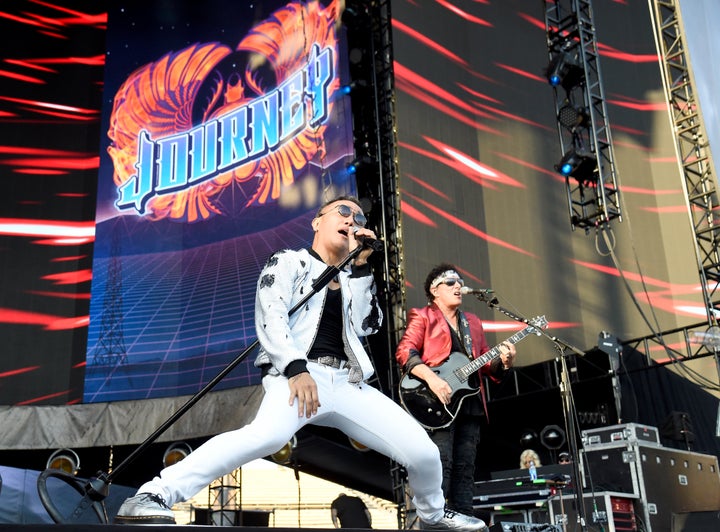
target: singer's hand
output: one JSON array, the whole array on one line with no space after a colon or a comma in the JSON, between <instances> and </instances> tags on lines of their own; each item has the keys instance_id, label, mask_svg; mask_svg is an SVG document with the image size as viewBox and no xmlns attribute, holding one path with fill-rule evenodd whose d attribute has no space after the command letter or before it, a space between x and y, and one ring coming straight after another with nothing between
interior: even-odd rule
<instances>
[{"instance_id":1,"label":"singer's hand","mask_svg":"<svg viewBox=\"0 0 720 532\"><path fill-rule=\"evenodd\" d=\"M318 407L320 407L319 397L316 383L310 373L302 372L290 378L288 382L290 390L289 404L292 406L296 398L298 403L298 416L303 418L303 414L308 419L313 415L317 414Z\"/></svg>"},{"instance_id":2,"label":"singer's hand","mask_svg":"<svg viewBox=\"0 0 720 532\"><path fill-rule=\"evenodd\" d=\"M368 228L356 227L349 233L349 250L351 252L359 246L362 246L362 239L365 237L373 239L377 238L374 232ZM361 266L367 263L368 257L372 254L373 250L371 246L365 246L358 255L354 258L354 265Z\"/></svg>"}]
</instances>

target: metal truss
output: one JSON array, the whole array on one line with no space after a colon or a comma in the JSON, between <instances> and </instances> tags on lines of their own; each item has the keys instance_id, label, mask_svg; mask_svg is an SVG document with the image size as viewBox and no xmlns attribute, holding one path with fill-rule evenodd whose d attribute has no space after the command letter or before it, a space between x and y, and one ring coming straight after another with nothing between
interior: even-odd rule
<instances>
[{"instance_id":1,"label":"metal truss","mask_svg":"<svg viewBox=\"0 0 720 532\"><path fill-rule=\"evenodd\" d=\"M720 329L714 326L708 327L706 321L665 331L658 334L653 334L643 337L623 341L621 345L629 347L643 355L648 366L655 365L669 365L684 361L710 356L720 349ZM663 361L658 362L659 355L663 355Z\"/></svg>"},{"instance_id":2,"label":"metal truss","mask_svg":"<svg viewBox=\"0 0 720 532\"><path fill-rule=\"evenodd\" d=\"M405 325L405 300L404 271L402 265L402 226L400 212L400 196L397 142L390 0L381 0L374 7L372 21L375 100L378 123L376 137L379 159L379 177L378 198L382 207L382 223L381 232L384 236L386 245L383 270L386 295L387 351L388 359L387 382L391 397L397 401L398 373L394 355ZM398 527L403 530L407 525L407 516L405 471L393 461L391 471L394 500L398 507Z\"/></svg>"},{"instance_id":3,"label":"metal truss","mask_svg":"<svg viewBox=\"0 0 720 532\"><path fill-rule=\"evenodd\" d=\"M378 123L377 132L377 141L380 177L378 191L383 214L381 232L385 237L386 247L384 267L389 326L388 345L391 358L390 368L396 367L394 353L405 327L405 300L404 271L402 265L402 227L400 211L400 197L393 64L391 40L390 0L379 2L377 16L374 20L373 34L377 40L374 54L376 98ZM392 396L395 397L396 387L393 386Z\"/></svg>"},{"instance_id":4,"label":"metal truss","mask_svg":"<svg viewBox=\"0 0 720 532\"><path fill-rule=\"evenodd\" d=\"M208 508L212 512L211 519L211 523L223 526L230 526L243 524L235 522L237 516L241 519L242 505L241 507L242 495L242 470L239 468L215 480L209 485L208 496Z\"/></svg>"},{"instance_id":5,"label":"metal truss","mask_svg":"<svg viewBox=\"0 0 720 532\"><path fill-rule=\"evenodd\" d=\"M113 367L126 363L127 357L127 350L124 340L122 306L123 308L123 274L120 256L118 230L114 227L111 245L112 251L107 268L107 278L103 304L103 310L101 318L101 328L96 345L90 357L89 370L102 366Z\"/></svg>"},{"instance_id":6,"label":"metal truss","mask_svg":"<svg viewBox=\"0 0 720 532\"><path fill-rule=\"evenodd\" d=\"M684 39L678 4L675 0L649 0L656 42L660 56L662 77L680 169L682 174L687 207L695 238L695 249L701 286L709 326L717 326L717 304L716 294L720 281L720 254L718 249L720 220L716 211L718 206L717 185L706 132L699 105L694 92L694 80Z\"/></svg>"},{"instance_id":7,"label":"metal truss","mask_svg":"<svg viewBox=\"0 0 720 532\"><path fill-rule=\"evenodd\" d=\"M554 67L562 71L561 78L554 87L555 108L558 119L558 133L563 157L557 168L566 178L566 188L571 225L573 230L577 227L584 228L587 234L590 228L606 224L616 218L622 221L615 167L612 141L602 83L591 3L589 0L545 0L545 23L550 64L548 74ZM570 164L568 173L562 172L560 167L564 164Z\"/></svg>"},{"instance_id":8,"label":"metal truss","mask_svg":"<svg viewBox=\"0 0 720 532\"><path fill-rule=\"evenodd\" d=\"M379 344L377 351L387 357L383 382L384 392L397 401L398 371L394 355L405 326L405 300L404 271L402 265L402 225L400 213L400 193L398 164L391 17L390 0L380 0L372 3L356 0L347 2L347 8L358 14L363 11L369 23L369 28L360 28L360 35L369 34L365 46L366 65L359 67L368 78L367 89L360 94L361 101L358 106L353 101L355 148L357 157L369 156L375 163L368 172L358 172L358 186L362 194L371 200L373 208L373 220L378 223L377 231L383 238L385 245L381 273L375 269L379 298L383 304L385 336L372 339ZM398 527L403 530L407 525L407 504L405 470L393 461L391 468L394 501L398 508Z\"/></svg>"}]
</instances>

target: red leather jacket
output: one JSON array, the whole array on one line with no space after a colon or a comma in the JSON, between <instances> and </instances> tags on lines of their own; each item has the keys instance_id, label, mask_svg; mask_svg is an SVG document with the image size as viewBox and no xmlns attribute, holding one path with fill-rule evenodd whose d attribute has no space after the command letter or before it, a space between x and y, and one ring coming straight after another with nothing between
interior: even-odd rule
<instances>
[{"instance_id":1,"label":"red leather jacket","mask_svg":"<svg viewBox=\"0 0 720 532\"><path fill-rule=\"evenodd\" d=\"M452 345L452 332L441 310L434 304L425 307L410 309L406 329L396 351L396 358L405 373L409 372L415 366L421 363L434 367L443 363L450 356ZM472 358L477 358L490 349L485 336L481 320L475 314L463 312L468 324L472 341ZM503 369L497 358L479 368L479 374L487 376L495 382L500 382ZM487 417L483 379L481 377L480 382L483 406Z\"/></svg>"},{"instance_id":2,"label":"red leather jacket","mask_svg":"<svg viewBox=\"0 0 720 532\"><path fill-rule=\"evenodd\" d=\"M410 309L407 326L396 352L396 358L405 372L421 361L413 359L418 356L422 362L432 367L439 365L447 359L451 351L452 341L451 330L442 312L434 303L426 307ZM476 358L489 350L481 320L475 314L464 312L465 317L468 321L472 343L472 356ZM481 368L481 373L490 375L490 363Z\"/></svg>"}]
</instances>

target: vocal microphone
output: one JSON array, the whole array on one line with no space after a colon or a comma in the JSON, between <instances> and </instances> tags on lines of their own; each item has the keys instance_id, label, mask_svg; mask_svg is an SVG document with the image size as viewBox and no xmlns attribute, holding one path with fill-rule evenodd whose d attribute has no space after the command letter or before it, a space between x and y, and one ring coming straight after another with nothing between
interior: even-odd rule
<instances>
[{"instance_id":1,"label":"vocal microphone","mask_svg":"<svg viewBox=\"0 0 720 532\"><path fill-rule=\"evenodd\" d=\"M359 240L363 247L368 247L373 249L373 251L384 251L384 243L382 240L376 239L366 236L356 234L360 228L354 226L353 231L357 240Z\"/></svg>"},{"instance_id":2,"label":"vocal microphone","mask_svg":"<svg viewBox=\"0 0 720 532\"><path fill-rule=\"evenodd\" d=\"M489 294L494 293L494 290L490 289L476 289L466 286L462 286L460 291L462 295L473 294L478 294L485 295Z\"/></svg>"}]
</instances>

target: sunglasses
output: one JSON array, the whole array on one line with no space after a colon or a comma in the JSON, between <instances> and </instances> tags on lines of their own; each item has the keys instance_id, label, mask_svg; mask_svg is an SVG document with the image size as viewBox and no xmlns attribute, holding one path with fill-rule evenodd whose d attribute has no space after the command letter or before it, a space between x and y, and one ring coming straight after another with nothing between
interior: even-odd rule
<instances>
[{"instance_id":1,"label":"sunglasses","mask_svg":"<svg viewBox=\"0 0 720 532\"><path fill-rule=\"evenodd\" d=\"M347 218L352 215L353 220L355 224L361 227L365 227L367 222L367 218L360 212L355 212L348 206L344 204L341 204L334 207L330 210L323 213L317 215L318 218L334 210L336 210L342 217Z\"/></svg>"},{"instance_id":2,"label":"sunglasses","mask_svg":"<svg viewBox=\"0 0 720 532\"><path fill-rule=\"evenodd\" d=\"M449 287L453 287L457 282L461 285L459 286L464 286L464 280L460 278L446 278L445 280L441 281L440 285L441 284L443 284Z\"/></svg>"}]
</instances>

